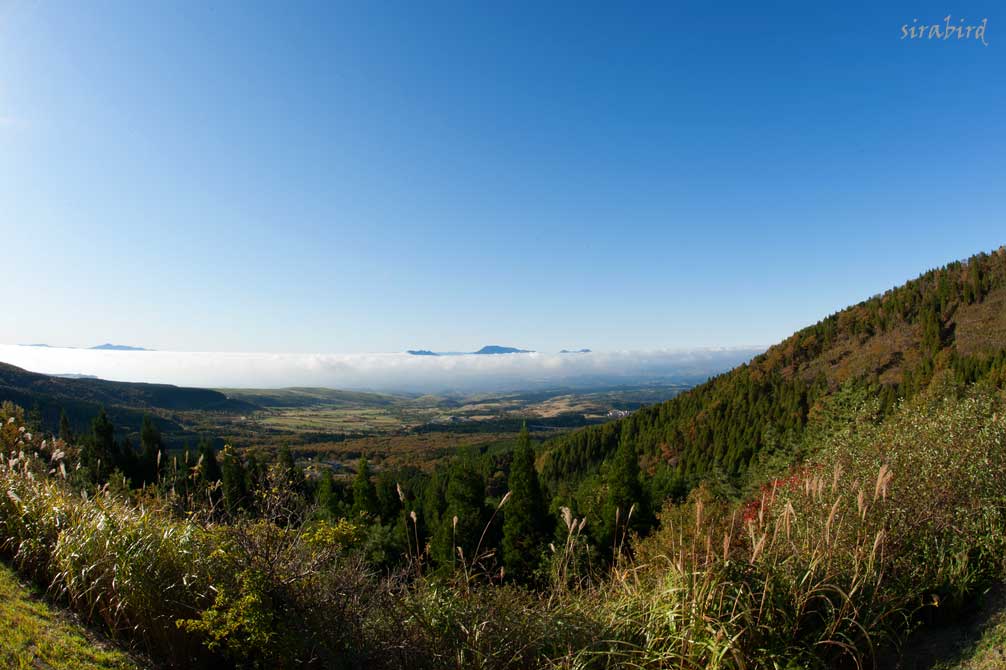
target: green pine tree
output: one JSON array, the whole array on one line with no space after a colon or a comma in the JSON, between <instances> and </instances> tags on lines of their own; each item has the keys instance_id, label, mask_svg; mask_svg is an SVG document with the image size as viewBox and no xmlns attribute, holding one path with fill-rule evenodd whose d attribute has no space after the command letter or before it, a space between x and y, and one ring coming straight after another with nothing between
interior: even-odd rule
<instances>
[{"instance_id":1,"label":"green pine tree","mask_svg":"<svg viewBox=\"0 0 1006 670\"><path fill-rule=\"evenodd\" d=\"M293 455L288 446L284 445L279 452L277 461L281 475L291 488L291 490L300 493L304 493L305 485L305 479L304 472L297 466Z\"/></svg>"},{"instance_id":2,"label":"green pine tree","mask_svg":"<svg viewBox=\"0 0 1006 670\"><path fill-rule=\"evenodd\" d=\"M27 415L25 421L28 431L33 432L41 432L43 428L43 414L41 406L36 399Z\"/></svg>"},{"instance_id":3,"label":"green pine tree","mask_svg":"<svg viewBox=\"0 0 1006 670\"><path fill-rule=\"evenodd\" d=\"M643 532L651 523L651 515L647 499L640 478L640 468L634 440L627 433L623 432L619 445L609 464L606 478L607 494L603 515L603 536L601 540L606 548L611 549L632 531Z\"/></svg>"},{"instance_id":4,"label":"green pine tree","mask_svg":"<svg viewBox=\"0 0 1006 670\"><path fill-rule=\"evenodd\" d=\"M393 523L401 518L402 502L398 493L399 487L398 478L394 473L383 471L377 476L375 485L377 500L377 510L383 524Z\"/></svg>"},{"instance_id":5,"label":"green pine tree","mask_svg":"<svg viewBox=\"0 0 1006 670\"><path fill-rule=\"evenodd\" d=\"M438 526L437 533L433 540L431 550L435 558L443 565L456 565L459 558L457 551L459 547L463 553L465 561L470 564L478 558L475 554L487 520L485 504L485 483L474 462L469 458L459 458L451 466L445 497L446 507Z\"/></svg>"},{"instance_id":6,"label":"green pine tree","mask_svg":"<svg viewBox=\"0 0 1006 670\"><path fill-rule=\"evenodd\" d=\"M331 469L325 468L320 475L315 498L319 513L324 516L335 519L338 515L339 502L335 492L334 478Z\"/></svg>"},{"instance_id":7,"label":"green pine tree","mask_svg":"<svg viewBox=\"0 0 1006 670\"><path fill-rule=\"evenodd\" d=\"M241 457L230 445L226 445L221 454L221 470L223 499L226 511L232 517L247 509L248 498L247 479L246 472Z\"/></svg>"},{"instance_id":8,"label":"green pine tree","mask_svg":"<svg viewBox=\"0 0 1006 670\"><path fill-rule=\"evenodd\" d=\"M65 410L61 409L59 428L59 438L71 445L75 441L75 437L70 422Z\"/></svg>"},{"instance_id":9,"label":"green pine tree","mask_svg":"<svg viewBox=\"0 0 1006 670\"><path fill-rule=\"evenodd\" d=\"M90 438L81 450L81 460L84 466L88 468L93 480L97 482L105 481L109 473L117 467L117 450L114 437L115 429L103 406L92 422L92 428Z\"/></svg>"},{"instance_id":10,"label":"green pine tree","mask_svg":"<svg viewBox=\"0 0 1006 670\"><path fill-rule=\"evenodd\" d=\"M378 513L379 506L375 487L370 477L369 465L366 457L361 457L353 487L353 506L352 510L354 515L366 514L372 516Z\"/></svg>"},{"instance_id":11,"label":"green pine tree","mask_svg":"<svg viewBox=\"0 0 1006 670\"><path fill-rule=\"evenodd\" d=\"M139 462L139 475L144 483L154 483L158 480L159 468L158 462L160 453L162 449L162 440L160 432L152 420L148 415L144 415L142 422L140 434L141 446L141 454Z\"/></svg>"},{"instance_id":12,"label":"green pine tree","mask_svg":"<svg viewBox=\"0 0 1006 670\"><path fill-rule=\"evenodd\" d=\"M203 438L199 444L198 450L201 461L200 468L203 482L208 485L221 481L222 477L221 469L211 440L207 438Z\"/></svg>"},{"instance_id":13,"label":"green pine tree","mask_svg":"<svg viewBox=\"0 0 1006 670\"><path fill-rule=\"evenodd\" d=\"M247 488L250 494L259 488L263 476L262 467L258 458L254 452L250 452L247 456L245 467L246 472Z\"/></svg>"},{"instance_id":14,"label":"green pine tree","mask_svg":"<svg viewBox=\"0 0 1006 670\"><path fill-rule=\"evenodd\" d=\"M520 582L527 583L531 581L538 566L546 538L546 509L535 465L534 450L525 424L521 431L511 464L508 481L510 498L503 510L504 518L503 527L502 556L507 575Z\"/></svg>"},{"instance_id":15,"label":"green pine tree","mask_svg":"<svg viewBox=\"0 0 1006 670\"><path fill-rule=\"evenodd\" d=\"M422 499L422 503L418 513L417 545L421 546L436 538L446 510L446 491L448 480L442 467L438 467L426 484Z\"/></svg>"},{"instance_id":16,"label":"green pine tree","mask_svg":"<svg viewBox=\"0 0 1006 670\"><path fill-rule=\"evenodd\" d=\"M180 455L176 455L172 457L171 467L172 479L172 487L177 495L178 495L184 500L186 500L192 489L191 485L192 469L195 463L195 460L192 454L190 444L186 442Z\"/></svg>"},{"instance_id":17,"label":"green pine tree","mask_svg":"<svg viewBox=\"0 0 1006 670\"><path fill-rule=\"evenodd\" d=\"M129 478L132 487L140 487L144 482L141 477L139 465L130 437L126 436L123 440L118 449L117 462L117 469Z\"/></svg>"}]
</instances>

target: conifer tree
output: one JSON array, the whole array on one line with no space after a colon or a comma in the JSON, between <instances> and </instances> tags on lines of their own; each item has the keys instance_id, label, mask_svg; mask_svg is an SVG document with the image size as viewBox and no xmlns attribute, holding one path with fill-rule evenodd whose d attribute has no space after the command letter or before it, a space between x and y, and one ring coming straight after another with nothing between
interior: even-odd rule
<instances>
[{"instance_id":1,"label":"conifer tree","mask_svg":"<svg viewBox=\"0 0 1006 670\"><path fill-rule=\"evenodd\" d=\"M199 456L201 460L201 472L204 483L208 485L218 482L222 479L222 472L211 440L204 438L199 442Z\"/></svg>"},{"instance_id":2,"label":"conifer tree","mask_svg":"<svg viewBox=\"0 0 1006 670\"><path fill-rule=\"evenodd\" d=\"M451 466L445 497L446 506L431 548L435 558L443 565L455 565L458 558L457 549L460 548L466 561L470 563L476 560L475 552L486 522L485 506L484 501L485 483L474 462L469 458L459 458Z\"/></svg>"},{"instance_id":3,"label":"conifer tree","mask_svg":"<svg viewBox=\"0 0 1006 670\"><path fill-rule=\"evenodd\" d=\"M539 563L546 536L546 511L535 465L535 455L525 423L522 428L511 464L508 481L510 497L504 510L502 556L507 575L520 582L530 582Z\"/></svg>"},{"instance_id":4,"label":"conifer tree","mask_svg":"<svg viewBox=\"0 0 1006 670\"><path fill-rule=\"evenodd\" d=\"M248 453L245 463L246 485L246 489L248 494L246 502L250 509L255 503L255 493L261 486L264 478L263 467L259 459L254 451Z\"/></svg>"},{"instance_id":5,"label":"conifer tree","mask_svg":"<svg viewBox=\"0 0 1006 670\"><path fill-rule=\"evenodd\" d=\"M140 477L144 483L155 483L158 478L158 456L162 449L162 440L160 432L154 423L148 415L144 415L142 422L140 434L141 446L141 454L139 462Z\"/></svg>"},{"instance_id":6,"label":"conifer tree","mask_svg":"<svg viewBox=\"0 0 1006 670\"><path fill-rule=\"evenodd\" d=\"M90 438L82 449L81 458L84 465L89 468L94 481L103 481L117 466L117 451L114 436L115 429L103 406L92 422L92 429Z\"/></svg>"},{"instance_id":7,"label":"conifer tree","mask_svg":"<svg viewBox=\"0 0 1006 670\"><path fill-rule=\"evenodd\" d=\"M357 473L353 487L353 513L357 516L361 514L374 515L378 514L378 502L375 488L370 476L369 463L364 455L360 460Z\"/></svg>"},{"instance_id":8,"label":"conifer tree","mask_svg":"<svg viewBox=\"0 0 1006 670\"><path fill-rule=\"evenodd\" d=\"M228 514L235 517L241 511L247 509L248 494L246 472L240 456L230 445L226 445L222 452L221 466L222 488L224 504Z\"/></svg>"},{"instance_id":9,"label":"conifer tree","mask_svg":"<svg viewBox=\"0 0 1006 670\"><path fill-rule=\"evenodd\" d=\"M278 465L283 478L287 481L292 490L300 493L304 492L305 477L303 471L297 467L294 457L288 446L284 445L280 450L278 456Z\"/></svg>"},{"instance_id":10,"label":"conifer tree","mask_svg":"<svg viewBox=\"0 0 1006 670\"><path fill-rule=\"evenodd\" d=\"M942 329L939 316L935 307L929 306L922 311L921 319L922 341L923 351L931 356L935 356L939 351L942 345Z\"/></svg>"},{"instance_id":11,"label":"conifer tree","mask_svg":"<svg viewBox=\"0 0 1006 670\"><path fill-rule=\"evenodd\" d=\"M320 476L316 494L316 502L320 512L323 514L335 518L338 514L338 501L335 493L334 480L332 472L329 468L325 468Z\"/></svg>"},{"instance_id":12,"label":"conifer tree","mask_svg":"<svg viewBox=\"0 0 1006 670\"><path fill-rule=\"evenodd\" d=\"M427 483L424 490L421 508L418 517L418 534L422 540L417 543L422 544L437 537L439 528L444 519L447 504L446 499L447 477L442 467L438 467Z\"/></svg>"},{"instance_id":13,"label":"conifer tree","mask_svg":"<svg viewBox=\"0 0 1006 670\"><path fill-rule=\"evenodd\" d=\"M117 449L117 469L129 478L130 482L133 487L139 487L144 483L134 449L130 439L127 435Z\"/></svg>"},{"instance_id":14,"label":"conifer tree","mask_svg":"<svg viewBox=\"0 0 1006 670\"><path fill-rule=\"evenodd\" d=\"M650 525L651 517L647 498L641 484L638 457L634 441L626 431L622 433L619 445L609 464L606 480L608 494L604 509L603 527L604 532L603 542L609 549L630 530L643 531Z\"/></svg>"},{"instance_id":15,"label":"conifer tree","mask_svg":"<svg viewBox=\"0 0 1006 670\"><path fill-rule=\"evenodd\" d=\"M36 399L27 415L25 421L27 429L32 432L40 432L43 428L43 414L41 406Z\"/></svg>"},{"instance_id":16,"label":"conifer tree","mask_svg":"<svg viewBox=\"0 0 1006 670\"><path fill-rule=\"evenodd\" d=\"M186 499L191 491L191 483L192 469L196 462L191 450L190 444L186 441L181 454L173 457L171 466L173 477L172 486L176 494Z\"/></svg>"},{"instance_id":17,"label":"conifer tree","mask_svg":"<svg viewBox=\"0 0 1006 670\"><path fill-rule=\"evenodd\" d=\"M377 476L375 485L377 504L377 511L383 524L392 523L401 517L402 503L398 493L399 486L396 475L387 471L383 471Z\"/></svg>"},{"instance_id":18,"label":"conifer tree","mask_svg":"<svg viewBox=\"0 0 1006 670\"><path fill-rule=\"evenodd\" d=\"M69 419L64 409L61 409L59 428L59 438L71 445L75 440L75 439Z\"/></svg>"}]
</instances>

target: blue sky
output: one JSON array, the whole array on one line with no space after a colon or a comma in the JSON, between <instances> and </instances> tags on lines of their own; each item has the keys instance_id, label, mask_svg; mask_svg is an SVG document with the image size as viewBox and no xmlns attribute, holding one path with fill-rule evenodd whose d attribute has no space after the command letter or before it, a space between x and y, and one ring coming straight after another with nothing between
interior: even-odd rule
<instances>
[{"instance_id":1,"label":"blue sky","mask_svg":"<svg viewBox=\"0 0 1006 670\"><path fill-rule=\"evenodd\" d=\"M869 4L655 3L424 3L77 2L0 0L0 216L6 283L0 341L87 345L110 341L170 350L328 352L474 349L489 343L535 348L651 349L770 344L818 318L951 260L1006 244L1006 23L1000 3L873 3ZM975 24L988 17L986 42L900 41L902 23L940 21L948 14Z\"/></svg>"}]
</instances>

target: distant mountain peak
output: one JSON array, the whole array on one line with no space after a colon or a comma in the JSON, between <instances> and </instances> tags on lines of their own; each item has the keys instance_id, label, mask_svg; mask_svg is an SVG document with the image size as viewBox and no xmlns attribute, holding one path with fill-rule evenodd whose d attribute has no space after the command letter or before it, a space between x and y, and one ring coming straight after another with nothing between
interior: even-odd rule
<instances>
[{"instance_id":1,"label":"distant mountain peak","mask_svg":"<svg viewBox=\"0 0 1006 670\"><path fill-rule=\"evenodd\" d=\"M590 353L593 351L588 348L584 348L576 350L570 350L564 349L560 350L559 354L565 354L586 353Z\"/></svg>"},{"instance_id":2,"label":"distant mountain peak","mask_svg":"<svg viewBox=\"0 0 1006 670\"><path fill-rule=\"evenodd\" d=\"M524 353L532 353L532 351L511 347L495 345L486 345L479 350L472 353L477 354L501 354Z\"/></svg>"},{"instance_id":3,"label":"distant mountain peak","mask_svg":"<svg viewBox=\"0 0 1006 670\"><path fill-rule=\"evenodd\" d=\"M435 352L428 350L423 349L421 350L407 350L407 353L412 355L419 356L436 356L440 355Z\"/></svg>"},{"instance_id":4,"label":"distant mountain peak","mask_svg":"<svg viewBox=\"0 0 1006 670\"><path fill-rule=\"evenodd\" d=\"M149 349L125 345L119 345L110 343L107 343L91 347L91 349L96 350L125 351L150 351Z\"/></svg>"}]
</instances>

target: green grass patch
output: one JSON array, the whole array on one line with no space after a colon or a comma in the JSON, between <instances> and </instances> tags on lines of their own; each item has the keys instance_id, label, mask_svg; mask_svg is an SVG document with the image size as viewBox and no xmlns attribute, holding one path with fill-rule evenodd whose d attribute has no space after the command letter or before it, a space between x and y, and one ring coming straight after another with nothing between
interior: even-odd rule
<instances>
[{"instance_id":1,"label":"green grass patch","mask_svg":"<svg viewBox=\"0 0 1006 670\"><path fill-rule=\"evenodd\" d=\"M0 667L18 670L45 668L55 670L133 670L140 667L129 656L99 640L88 630L72 621L68 616L52 608L19 582L7 566L0 564L0 631Z\"/></svg>"}]
</instances>

